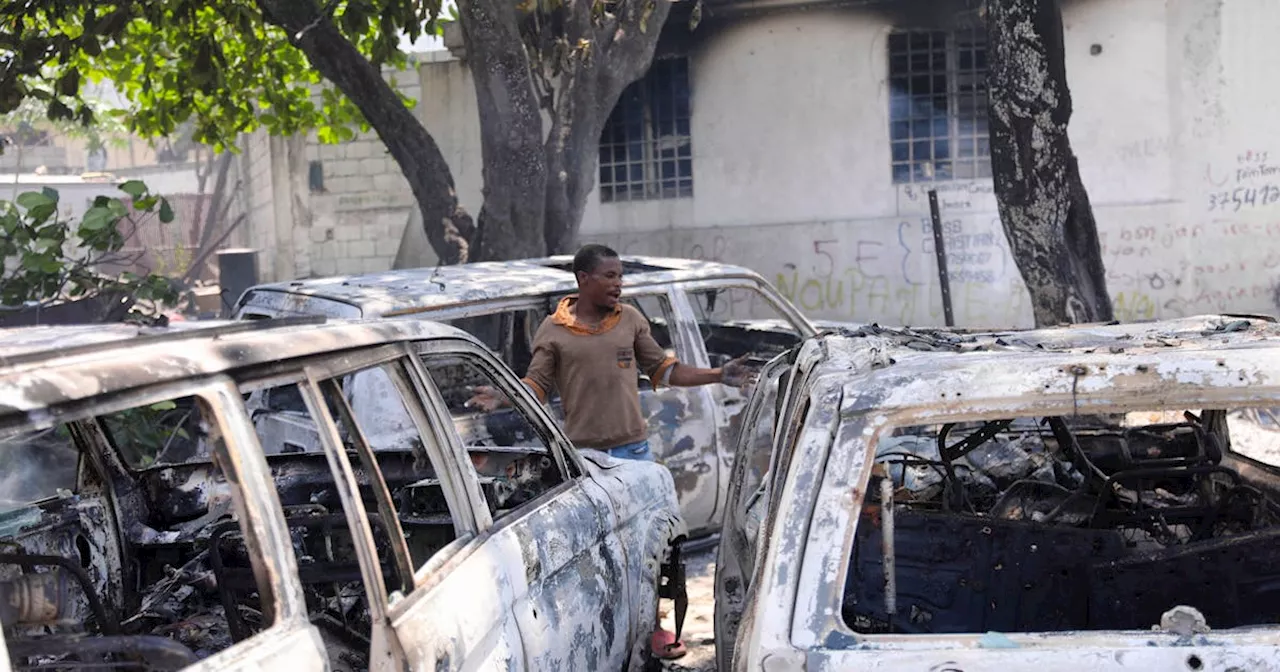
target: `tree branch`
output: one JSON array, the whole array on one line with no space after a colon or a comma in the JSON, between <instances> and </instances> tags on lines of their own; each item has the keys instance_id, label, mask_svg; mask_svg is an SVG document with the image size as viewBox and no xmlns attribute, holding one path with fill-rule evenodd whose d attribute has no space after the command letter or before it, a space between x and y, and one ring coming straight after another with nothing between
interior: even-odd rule
<instances>
[{"instance_id":1,"label":"tree branch","mask_svg":"<svg viewBox=\"0 0 1280 672\"><path fill-rule=\"evenodd\" d=\"M287 31L317 71L339 89L355 104L401 168L421 210L427 237L444 263L460 263L469 257L468 242L476 229L470 217L458 202L451 172L437 144L424 127L404 105L378 69L354 47L312 0L257 0L267 20Z\"/></svg>"},{"instance_id":2,"label":"tree branch","mask_svg":"<svg viewBox=\"0 0 1280 672\"><path fill-rule=\"evenodd\" d=\"M209 259L217 250L222 243L247 219L245 215L241 213L212 244L198 251L197 255L193 259L188 270L180 282L184 287L189 285L191 281L198 273L197 269Z\"/></svg>"},{"instance_id":3,"label":"tree branch","mask_svg":"<svg viewBox=\"0 0 1280 672\"><path fill-rule=\"evenodd\" d=\"M204 249L211 237L214 230L223 220L225 213L220 213L226 190L226 185L232 162L232 156L230 152L226 152L218 158L217 173L211 195L210 207L208 208L209 216L205 218L206 225L201 229L197 245L198 250ZM197 209L197 216L201 216L202 202ZM203 196L203 188L201 190Z\"/></svg>"},{"instance_id":4,"label":"tree branch","mask_svg":"<svg viewBox=\"0 0 1280 672\"><path fill-rule=\"evenodd\" d=\"M599 139L608 118L626 87L640 78L648 70L671 5L670 0L630 0L619 6L615 17L595 22L589 12L575 12L572 20L566 22L566 37L573 45L585 40L591 47L590 53L576 53L561 74L558 98L545 148L548 166L547 211L544 233L549 253L563 253L571 250L575 242L588 195L594 186L597 173Z\"/></svg>"}]
</instances>

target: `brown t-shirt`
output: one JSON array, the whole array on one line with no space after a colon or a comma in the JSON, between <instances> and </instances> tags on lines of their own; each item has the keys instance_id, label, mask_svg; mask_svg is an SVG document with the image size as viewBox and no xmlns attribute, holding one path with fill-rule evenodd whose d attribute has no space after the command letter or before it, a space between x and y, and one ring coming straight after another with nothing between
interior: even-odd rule
<instances>
[{"instance_id":1,"label":"brown t-shirt","mask_svg":"<svg viewBox=\"0 0 1280 672\"><path fill-rule=\"evenodd\" d=\"M648 374L656 387L676 360L668 356L651 335L648 320L634 307L621 304L595 328L577 322L571 308L577 297L568 297L560 302L556 312L543 321L534 338L532 360L524 380L544 402L555 389L561 394L566 433L577 447L607 449L646 440L648 436L647 424L641 413L638 391L638 370Z\"/></svg>"}]
</instances>

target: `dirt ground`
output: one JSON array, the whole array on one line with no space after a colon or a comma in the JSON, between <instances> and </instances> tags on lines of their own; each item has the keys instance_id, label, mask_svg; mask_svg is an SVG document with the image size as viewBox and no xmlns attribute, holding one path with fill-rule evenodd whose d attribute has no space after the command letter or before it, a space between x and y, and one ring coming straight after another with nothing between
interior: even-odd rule
<instances>
[{"instance_id":1,"label":"dirt ground","mask_svg":"<svg viewBox=\"0 0 1280 672\"><path fill-rule=\"evenodd\" d=\"M686 556L686 584L689 597L689 606L682 636L688 650L685 656L677 660L665 662L662 669L674 672L696 671L701 672L715 671L714 610L714 568L716 549L712 548ZM666 624L669 629L672 625L669 615Z\"/></svg>"}]
</instances>

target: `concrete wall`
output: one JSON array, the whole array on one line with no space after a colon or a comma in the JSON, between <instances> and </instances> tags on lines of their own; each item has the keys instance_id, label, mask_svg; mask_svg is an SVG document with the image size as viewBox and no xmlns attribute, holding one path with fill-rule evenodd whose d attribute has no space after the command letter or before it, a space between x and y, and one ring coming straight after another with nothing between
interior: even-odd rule
<instances>
[{"instance_id":1,"label":"concrete wall","mask_svg":"<svg viewBox=\"0 0 1280 672\"><path fill-rule=\"evenodd\" d=\"M354 141L333 145L322 144L313 137L307 139L306 154L308 163L319 161L324 175L324 191L309 194L314 223L310 230L311 274L319 276L379 271L391 268L410 218L416 214L416 205L403 174L376 134L370 132L358 136ZM423 70L430 75L442 75L421 80L418 68L401 72L387 72L386 76L408 97L417 101L413 111L440 142L449 138L448 127L441 124L438 116L432 116L447 99L475 95L469 90L455 93L448 90L448 68ZM414 227L421 233L421 223Z\"/></svg>"},{"instance_id":2,"label":"concrete wall","mask_svg":"<svg viewBox=\"0 0 1280 672\"><path fill-rule=\"evenodd\" d=\"M890 183L885 40L889 30L910 20L863 10L833 10L779 14L735 22L704 40L692 57L695 196L692 201L608 204L584 228L583 238L611 242L623 250L741 262L764 273L809 314L820 317L916 324L943 322L925 195L919 188ZM1266 117L1280 102L1276 89L1260 85L1269 64L1280 60L1280 6L1260 0L1090 0L1067 3L1064 9L1068 74L1076 108L1070 131L1099 224L1114 304L1121 319L1165 317L1221 310L1275 312L1272 287L1280 275L1280 251L1271 240L1280 233L1280 128ZM1027 326L1032 321L1027 296L1007 249L988 181L939 184L957 320L963 326Z\"/></svg>"},{"instance_id":3,"label":"concrete wall","mask_svg":"<svg viewBox=\"0 0 1280 672\"><path fill-rule=\"evenodd\" d=\"M261 281L369 272L390 269L410 216L415 210L413 197L399 168L374 132L359 134L350 142L323 145L314 134L287 138L268 137L262 130L243 136L237 168L240 184L236 197L248 220L243 243L258 250ZM416 67L405 72L385 71L384 75L407 96L418 100L422 88ZM310 178L311 164L319 164L323 184L313 185Z\"/></svg>"}]
</instances>

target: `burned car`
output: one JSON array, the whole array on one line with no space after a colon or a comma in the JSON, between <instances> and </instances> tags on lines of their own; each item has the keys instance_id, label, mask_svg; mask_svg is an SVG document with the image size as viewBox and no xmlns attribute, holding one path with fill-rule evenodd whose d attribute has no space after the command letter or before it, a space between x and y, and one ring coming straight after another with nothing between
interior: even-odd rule
<instances>
[{"instance_id":1,"label":"burned car","mask_svg":"<svg viewBox=\"0 0 1280 672\"><path fill-rule=\"evenodd\" d=\"M767 365L746 409L732 479L716 574L716 639L720 670L1020 670L1025 669L1280 670L1280 456L1280 328L1269 320L1211 316L1135 325L1088 326L981 335L870 327L813 339Z\"/></svg>"},{"instance_id":2,"label":"burned car","mask_svg":"<svg viewBox=\"0 0 1280 672\"><path fill-rule=\"evenodd\" d=\"M508 262L478 263L276 283L250 287L238 301L234 315L240 319L302 315L322 315L342 318L383 316L444 321L474 334L517 373L524 374L531 358L533 336L544 318L553 312L560 299L577 291L570 256ZM747 354L759 365L814 334L819 330L759 275L742 267L694 260L624 256L624 300L648 318L652 333L659 344L688 364L710 368ZM719 530L738 419L746 395L729 386L654 389L643 375L637 380L655 458L672 470L684 518L692 534L699 536ZM489 418L477 413L470 422L492 426L502 424L502 414ZM553 414L563 420L558 398L549 399Z\"/></svg>"},{"instance_id":3,"label":"burned car","mask_svg":"<svg viewBox=\"0 0 1280 672\"><path fill-rule=\"evenodd\" d=\"M660 594L680 598L678 543L685 534L670 473L656 464L622 462L573 448L543 407L486 347L457 329L424 321L334 323L308 318L153 328L123 325L0 330L0 610L9 661L4 670L138 669L155 670L628 669L646 664ZM501 435L457 433L453 418L463 412L458 380L481 381L511 394L520 424ZM352 405L354 380L362 376L376 391L378 407L358 412ZM374 411L398 408L394 424Z\"/></svg>"}]
</instances>

